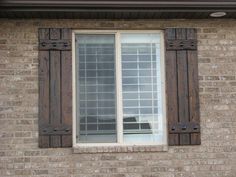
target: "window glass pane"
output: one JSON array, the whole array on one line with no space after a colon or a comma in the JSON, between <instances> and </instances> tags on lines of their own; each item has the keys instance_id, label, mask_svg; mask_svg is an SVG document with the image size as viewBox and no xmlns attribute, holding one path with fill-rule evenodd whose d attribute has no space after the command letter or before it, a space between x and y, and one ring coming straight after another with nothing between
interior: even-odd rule
<instances>
[{"instance_id":1,"label":"window glass pane","mask_svg":"<svg viewBox=\"0 0 236 177\"><path fill-rule=\"evenodd\" d=\"M125 143L149 143L162 142L162 135L163 131L162 126L162 106L161 83L160 56L160 34L121 34L121 47L122 69L122 80L123 102L123 135Z\"/></svg>"},{"instance_id":2,"label":"window glass pane","mask_svg":"<svg viewBox=\"0 0 236 177\"><path fill-rule=\"evenodd\" d=\"M77 130L77 142L82 143L109 143L117 141L116 124L116 113L115 78L115 35L80 35L76 35L76 43L77 81L77 123L78 121Z\"/></svg>"}]
</instances>

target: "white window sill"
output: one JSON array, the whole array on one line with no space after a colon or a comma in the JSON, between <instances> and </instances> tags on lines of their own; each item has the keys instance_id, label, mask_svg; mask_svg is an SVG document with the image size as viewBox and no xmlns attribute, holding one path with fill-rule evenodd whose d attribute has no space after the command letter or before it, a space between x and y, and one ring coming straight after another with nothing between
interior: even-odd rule
<instances>
[{"instance_id":1,"label":"white window sill","mask_svg":"<svg viewBox=\"0 0 236 177\"><path fill-rule=\"evenodd\" d=\"M110 146L112 145L97 146L79 145L75 145L73 148L73 153L80 153L78 154L87 153L123 153L142 152L164 152L168 151L168 146L166 145L116 145L118 144Z\"/></svg>"}]
</instances>

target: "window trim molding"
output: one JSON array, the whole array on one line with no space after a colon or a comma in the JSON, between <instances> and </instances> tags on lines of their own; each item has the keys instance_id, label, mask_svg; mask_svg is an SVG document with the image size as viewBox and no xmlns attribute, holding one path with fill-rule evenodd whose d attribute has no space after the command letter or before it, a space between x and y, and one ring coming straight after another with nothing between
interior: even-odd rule
<instances>
[{"instance_id":1,"label":"window trim molding","mask_svg":"<svg viewBox=\"0 0 236 177\"><path fill-rule=\"evenodd\" d=\"M165 68L165 57L164 34L164 30L73 30L72 33L72 114L72 130L72 137L73 147L77 148L80 147L84 148L89 147L89 148L94 147L112 147L110 146L119 147L127 147L125 148L141 146L139 147L152 146L167 146L167 136L168 130L167 125L166 102L166 90L165 83L166 85ZM121 64L120 59L121 61L120 48L120 33L155 33L160 34L161 38L160 42L161 70L161 77L162 99L162 105L163 117L162 122L163 132L163 139L162 143L139 143L131 144L123 142L123 120L121 117L123 116L122 97L122 92ZM75 38L76 34L115 34L115 49L116 53L115 58L116 72L116 95L117 97L116 102L118 106L116 114L117 118L116 123L117 121L117 143L76 143L76 132L77 131L76 124L77 124L76 119L76 112L77 114L76 105L77 100L76 93L76 87L77 83L76 78L76 65Z\"/></svg>"}]
</instances>

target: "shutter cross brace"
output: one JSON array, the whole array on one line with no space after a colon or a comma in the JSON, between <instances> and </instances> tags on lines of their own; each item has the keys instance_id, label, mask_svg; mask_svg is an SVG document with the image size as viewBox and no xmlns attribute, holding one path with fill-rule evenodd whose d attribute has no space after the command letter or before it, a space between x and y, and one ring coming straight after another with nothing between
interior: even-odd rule
<instances>
[{"instance_id":1,"label":"shutter cross brace","mask_svg":"<svg viewBox=\"0 0 236 177\"><path fill-rule=\"evenodd\" d=\"M182 39L176 39L172 40L166 40L166 50L197 50L197 40L191 39L186 40Z\"/></svg>"},{"instance_id":2,"label":"shutter cross brace","mask_svg":"<svg viewBox=\"0 0 236 177\"><path fill-rule=\"evenodd\" d=\"M68 135L71 135L72 133L71 128L68 126L44 126L44 128L41 128L39 132L41 136L42 135L66 135L64 134Z\"/></svg>"},{"instance_id":3,"label":"shutter cross brace","mask_svg":"<svg viewBox=\"0 0 236 177\"><path fill-rule=\"evenodd\" d=\"M43 40L41 39L39 43L39 50L63 50L63 51L67 50L71 50L71 40L66 39L56 40Z\"/></svg>"},{"instance_id":4,"label":"shutter cross brace","mask_svg":"<svg viewBox=\"0 0 236 177\"><path fill-rule=\"evenodd\" d=\"M169 125L169 132L172 133L198 133L200 132L200 128L199 123L196 123L193 122L189 123L178 123Z\"/></svg>"}]
</instances>

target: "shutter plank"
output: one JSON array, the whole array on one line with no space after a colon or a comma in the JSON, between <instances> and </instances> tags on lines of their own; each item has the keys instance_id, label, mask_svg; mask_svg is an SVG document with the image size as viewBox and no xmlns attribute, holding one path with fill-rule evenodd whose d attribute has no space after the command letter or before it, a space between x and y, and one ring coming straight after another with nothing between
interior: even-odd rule
<instances>
[{"instance_id":1,"label":"shutter plank","mask_svg":"<svg viewBox=\"0 0 236 177\"><path fill-rule=\"evenodd\" d=\"M72 73L72 69L71 52L65 51L63 51L62 54L62 76L62 80L63 82L61 90L62 96L61 105L62 103L62 123L69 126L70 128L70 130L66 130L71 132L71 134L69 135L62 135L62 146L65 147L71 146L72 132L72 126L71 128L72 122L72 118L71 120L72 114Z\"/></svg>"},{"instance_id":2,"label":"shutter plank","mask_svg":"<svg viewBox=\"0 0 236 177\"><path fill-rule=\"evenodd\" d=\"M54 130L55 132L58 131L58 128L61 123L61 98L60 100L61 95L60 93L61 91L60 86L61 88L60 75L60 66L61 68L60 61L60 51L50 51L50 115L51 121L50 123L55 127ZM61 143L61 139L60 135L52 135L51 138L51 146L54 147L60 147Z\"/></svg>"},{"instance_id":3,"label":"shutter plank","mask_svg":"<svg viewBox=\"0 0 236 177\"><path fill-rule=\"evenodd\" d=\"M59 40L61 37L61 29L57 28L50 28L50 39L57 40Z\"/></svg>"},{"instance_id":4,"label":"shutter plank","mask_svg":"<svg viewBox=\"0 0 236 177\"><path fill-rule=\"evenodd\" d=\"M61 88L62 98L61 103L62 101L62 123L70 127L70 130L66 130L71 132L71 134L69 135L62 135L62 147L68 147L72 146L72 140L71 142L72 136L72 118L71 120L72 114L72 59L71 61L72 56L71 51L62 51L61 56L61 62L62 66L61 77L62 83L63 83ZM62 29L62 39L70 39L72 38L72 34L70 29Z\"/></svg>"},{"instance_id":5,"label":"shutter plank","mask_svg":"<svg viewBox=\"0 0 236 177\"><path fill-rule=\"evenodd\" d=\"M168 129L172 129L172 125L176 122L178 122L178 112L177 93L177 70L176 66L177 62L176 57L176 51L166 51L166 82L167 88L166 86L167 100L167 109L168 125ZM179 144L179 135L177 134L169 134L168 141L169 139L169 144L172 145ZM176 33L175 34L175 29L167 29L165 34L167 39L175 39Z\"/></svg>"},{"instance_id":6,"label":"shutter plank","mask_svg":"<svg viewBox=\"0 0 236 177\"><path fill-rule=\"evenodd\" d=\"M39 63L40 61L39 68L39 126L42 127L47 124L49 123L49 81L49 52L45 51L45 52L40 53L39 58ZM42 147L49 147L49 136L39 136L39 146Z\"/></svg>"},{"instance_id":7,"label":"shutter plank","mask_svg":"<svg viewBox=\"0 0 236 177\"><path fill-rule=\"evenodd\" d=\"M41 51L43 52L39 52L39 130L49 123L49 52L47 51ZM49 136L44 136L39 133L39 147L44 147L46 148L50 146ZM39 38L42 39L49 39L49 29L43 29L39 30Z\"/></svg>"},{"instance_id":8,"label":"shutter plank","mask_svg":"<svg viewBox=\"0 0 236 177\"><path fill-rule=\"evenodd\" d=\"M60 80L61 80L60 74L61 70L61 65L60 56L61 52L59 51L50 51L50 115L51 121L50 123L55 127L53 131L57 131L59 126L61 122L61 93L61 84ZM60 147L61 145L61 136L59 135L52 135L50 139L51 141L51 147ZM61 35L60 33L60 29L55 28L51 28L53 29L50 29L50 39L59 40Z\"/></svg>"},{"instance_id":9,"label":"shutter plank","mask_svg":"<svg viewBox=\"0 0 236 177\"><path fill-rule=\"evenodd\" d=\"M178 51L177 52L177 61L178 85L178 103L179 117L179 121L180 123L184 123L189 122L189 116L188 93L188 72L187 55L186 50L180 50ZM190 143L190 136L188 133L184 133L179 135L180 137L179 136L180 145L186 145ZM176 29L176 39L186 39L186 29L185 29L179 28L181 29Z\"/></svg>"},{"instance_id":10,"label":"shutter plank","mask_svg":"<svg viewBox=\"0 0 236 177\"><path fill-rule=\"evenodd\" d=\"M200 121L199 100L199 94L198 75L198 68L197 51L188 51L188 68L189 86L189 107L190 121L197 123L201 122ZM200 133L191 133L191 144L200 144ZM189 29L187 32L187 38L190 39L197 39L196 30L197 29Z\"/></svg>"}]
</instances>

